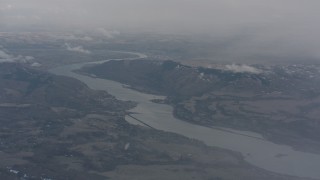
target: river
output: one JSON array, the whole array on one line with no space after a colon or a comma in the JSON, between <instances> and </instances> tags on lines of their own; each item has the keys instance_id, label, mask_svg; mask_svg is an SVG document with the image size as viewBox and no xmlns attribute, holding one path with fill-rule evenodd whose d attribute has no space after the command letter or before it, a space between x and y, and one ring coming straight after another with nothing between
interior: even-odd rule
<instances>
[{"instance_id":1,"label":"river","mask_svg":"<svg viewBox=\"0 0 320 180\"><path fill-rule=\"evenodd\" d=\"M199 140L210 146L218 147L239 152L243 155L245 160L249 163L253 165L264 169L270 171L288 175L320 179L320 155L304 152L296 151L289 146L276 144L265 139L259 134L251 132L222 128L211 128L193 124L177 119L173 115L173 108L169 105L154 103L149 100L155 99L162 99L166 97L142 93L125 87L123 84L109 80L91 77L74 73L73 70L79 69L85 65L89 64L107 62L106 61L73 64L55 68L49 71L55 74L67 76L75 78L87 84L90 88L98 90L105 90L112 95L121 100L135 101L139 104L129 112L133 112L132 117L128 116L125 118L129 123L143 126L147 125L157 129L175 133L194 139ZM147 57L143 54L139 53L127 52L128 53L135 54L142 58ZM125 60L136 59L138 58L128 58ZM113 59L116 60L123 60L121 59ZM142 121L142 123L135 119Z\"/></svg>"}]
</instances>

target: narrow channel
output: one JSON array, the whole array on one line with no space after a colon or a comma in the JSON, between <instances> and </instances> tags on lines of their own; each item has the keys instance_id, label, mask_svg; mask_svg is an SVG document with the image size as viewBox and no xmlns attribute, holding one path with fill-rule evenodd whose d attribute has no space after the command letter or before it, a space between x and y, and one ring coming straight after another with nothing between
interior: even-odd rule
<instances>
[{"instance_id":1,"label":"narrow channel","mask_svg":"<svg viewBox=\"0 0 320 180\"><path fill-rule=\"evenodd\" d=\"M239 152L243 155L245 160L253 165L270 171L294 176L305 177L320 179L320 155L304 152L296 151L289 146L276 144L265 139L259 134L251 132L222 128L218 127L212 128L193 124L177 119L173 115L173 108L165 104L159 104L151 102L152 99L162 99L165 97L142 93L125 87L123 84L109 80L91 77L74 73L73 71L91 63L77 63L79 64L67 65L49 70L54 74L67 76L75 78L87 84L90 88L98 90L105 90L112 95L121 100L135 101L139 104L129 111L133 113L125 119L132 124L149 126L156 129L176 133L190 138L199 140L210 146L218 147ZM138 53L140 58L146 57L145 55Z\"/></svg>"}]
</instances>

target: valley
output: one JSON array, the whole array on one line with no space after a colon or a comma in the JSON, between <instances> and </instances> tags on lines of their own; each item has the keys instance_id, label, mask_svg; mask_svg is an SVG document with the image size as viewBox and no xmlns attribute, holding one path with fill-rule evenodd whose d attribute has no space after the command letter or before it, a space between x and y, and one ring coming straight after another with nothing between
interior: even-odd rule
<instances>
[{"instance_id":1,"label":"valley","mask_svg":"<svg viewBox=\"0 0 320 180\"><path fill-rule=\"evenodd\" d=\"M276 67L257 66L262 73L239 72L234 72L227 69L195 67L192 67L171 61L161 61L139 60L135 61L109 61L102 65L83 68L80 72L117 81L128 85L132 88L139 91L168 96L164 102L174 107L174 115L178 118L193 123L206 126L220 126L256 132L262 134L267 138L277 143L287 144L297 149L310 152L319 153L319 122L318 117L320 97L318 84L320 71L318 66L290 66Z\"/></svg>"}]
</instances>

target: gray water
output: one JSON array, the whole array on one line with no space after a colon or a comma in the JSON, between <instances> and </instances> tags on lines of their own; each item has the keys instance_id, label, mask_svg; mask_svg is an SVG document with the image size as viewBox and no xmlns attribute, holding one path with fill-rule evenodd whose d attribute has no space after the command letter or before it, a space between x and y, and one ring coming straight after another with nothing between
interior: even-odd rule
<instances>
[{"instance_id":1,"label":"gray water","mask_svg":"<svg viewBox=\"0 0 320 180\"><path fill-rule=\"evenodd\" d=\"M90 77L74 73L71 71L78 69L87 64L93 63L78 63L80 64L67 65L50 70L54 74L67 76L75 78L87 84L90 88L100 90L105 90L112 95L121 100L137 101L138 105L129 111L136 113L132 116L157 129L175 133L194 139L199 140L210 146L214 146L239 152L243 155L246 161L256 166L270 171L294 176L315 178L320 179L320 155L297 151L288 146L276 144L266 140L259 134L253 132L241 131L217 127L213 128L196 125L174 118L172 113L174 109L169 105L153 103L149 100L156 99L162 99L166 97L142 93L126 88L123 84L116 82L104 79ZM143 125L142 123L135 120L127 115L126 119L130 124ZM137 54L141 58L147 57L142 54Z\"/></svg>"}]
</instances>

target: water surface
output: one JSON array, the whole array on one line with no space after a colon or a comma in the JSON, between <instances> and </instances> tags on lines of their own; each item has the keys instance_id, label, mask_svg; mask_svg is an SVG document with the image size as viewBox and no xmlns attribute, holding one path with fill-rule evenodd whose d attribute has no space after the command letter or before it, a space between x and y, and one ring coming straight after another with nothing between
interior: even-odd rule
<instances>
[{"instance_id":1,"label":"water surface","mask_svg":"<svg viewBox=\"0 0 320 180\"><path fill-rule=\"evenodd\" d=\"M259 134L253 132L243 131L217 127L213 128L192 124L173 117L173 108L169 105L153 103L149 100L156 99L163 99L164 97L139 92L125 87L123 84L116 82L104 79L90 77L83 75L77 74L72 71L80 68L88 63L80 63L78 64L68 65L56 68L51 70L54 74L67 76L75 78L87 84L90 88L100 90L105 90L112 95L121 100L137 101L138 105L129 111L133 112L132 117L127 116L126 119L129 123L139 125L146 126L142 123L134 119L137 119L154 128L183 135L187 137L199 140L210 146L214 146L235 151L242 153L246 161L258 167L274 172L290 175L304 177L308 177L320 179L320 155L297 151L288 146L276 144L265 139ZM142 53L139 58L145 57Z\"/></svg>"}]
</instances>

